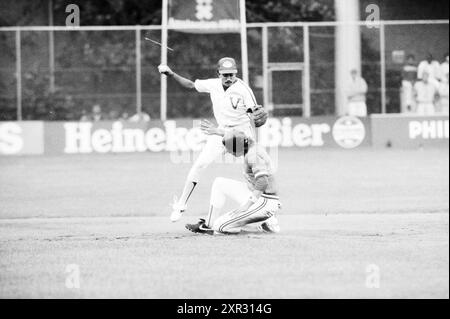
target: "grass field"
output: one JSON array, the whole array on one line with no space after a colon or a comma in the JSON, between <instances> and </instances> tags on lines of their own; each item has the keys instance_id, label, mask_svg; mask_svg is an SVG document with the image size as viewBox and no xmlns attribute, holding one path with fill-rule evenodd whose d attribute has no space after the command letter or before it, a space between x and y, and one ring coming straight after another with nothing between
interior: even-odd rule
<instances>
[{"instance_id":1,"label":"grass field","mask_svg":"<svg viewBox=\"0 0 450 319\"><path fill-rule=\"evenodd\" d=\"M207 212L210 186L215 176L242 179L240 164L215 164L209 168L193 196L187 213L179 223L169 223L171 197L179 192L191 164L172 164L168 154L103 155L43 157L0 157L0 298L317 298L449 298L449 150L381 150L363 149L354 151L332 150L283 150L279 153L277 177L283 208L279 218L282 232L276 235L250 234L231 236L194 235L183 228L185 223L195 221ZM72 264L79 266L80 289L66 288L67 266ZM367 284L376 277L379 289Z\"/></svg>"}]
</instances>

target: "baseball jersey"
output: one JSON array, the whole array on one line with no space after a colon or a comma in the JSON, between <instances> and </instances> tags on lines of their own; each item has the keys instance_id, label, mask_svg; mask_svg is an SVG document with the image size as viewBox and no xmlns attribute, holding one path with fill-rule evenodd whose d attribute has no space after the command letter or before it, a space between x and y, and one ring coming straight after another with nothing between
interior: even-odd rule
<instances>
[{"instance_id":1,"label":"baseball jersey","mask_svg":"<svg viewBox=\"0 0 450 319\"><path fill-rule=\"evenodd\" d=\"M449 63L447 62L443 62L440 66L440 79L445 82L447 79L447 74L449 74Z\"/></svg>"},{"instance_id":2,"label":"baseball jersey","mask_svg":"<svg viewBox=\"0 0 450 319\"><path fill-rule=\"evenodd\" d=\"M194 83L197 91L203 93L209 93L213 107L213 112L219 126L233 126L249 124L250 120L247 112L248 108L252 109L257 105L255 97L249 86L239 79L225 91L222 85L221 78L214 79L196 80Z\"/></svg>"},{"instance_id":3,"label":"baseball jersey","mask_svg":"<svg viewBox=\"0 0 450 319\"><path fill-rule=\"evenodd\" d=\"M417 68L415 65L409 64L405 64L402 71L402 77L404 81L409 81L414 83L417 78Z\"/></svg>"},{"instance_id":4,"label":"baseball jersey","mask_svg":"<svg viewBox=\"0 0 450 319\"><path fill-rule=\"evenodd\" d=\"M443 82L445 83L441 83L438 89L439 96L441 101L444 100L445 100L448 105L449 95L449 83L447 82Z\"/></svg>"},{"instance_id":5,"label":"baseball jersey","mask_svg":"<svg viewBox=\"0 0 450 319\"><path fill-rule=\"evenodd\" d=\"M249 148L247 153L244 158L244 174L247 180L249 188L254 191L255 186L255 182L258 177L263 176L267 176L269 182L267 187L264 193L269 194L276 194L277 192L275 181L273 174L273 170L271 165L271 161L269 156L262 146L255 144Z\"/></svg>"},{"instance_id":6,"label":"baseball jersey","mask_svg":"<svg viewBox=\"0 0 450 319\"><path fill-rule=\"evenodd\" d=\"M423 73L426 72L429 74L430 78L435 78L433 79L439 78L439 72L440 64L436 61L432 61L430 64L428 61L424 60L425 61L420 62L418 68L418 72L417 76L419 80L423 78Z\"/></svg>"},{"instance_id":7,"label":"baseball jersey","mask_svg":"<svg viewBox=\"0 0 450 319\"><path fill-rule=\"evenodd\" d=\"M351 79L349 83L349 86L347 92L349 100L349 101L356 102L365 102L366 98L365 95L368 89L366 81L361 77L357 77L355 80Z\"/></svg>"}]
</instances>

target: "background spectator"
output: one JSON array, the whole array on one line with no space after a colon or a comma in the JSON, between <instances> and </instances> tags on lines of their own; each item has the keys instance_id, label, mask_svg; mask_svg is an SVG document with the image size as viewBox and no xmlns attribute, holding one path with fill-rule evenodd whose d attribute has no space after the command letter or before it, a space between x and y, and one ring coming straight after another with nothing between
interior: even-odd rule
<instances>
[{"instance_id":1,"label":"background spectator","mask_svg":"<svg viewBox=\"0 0 450 319\"><path fill-rule=\"evenodd\" d=\"M120 120L124 121L128 121L129 117L129 115L127 111L126 111L122 112L122 113L120 117Z\"/></svg>"},{"instance_id":2,"label":"background spectator","mask_svg":"<svg viewBox=\"0 0 450 319\"><path fill-rule=\"evenodd\" d=\"M418 68L417 78L421 80L423 79L424 72L428 73L428 81L436 85L438 84L439 75L440 71L440 65L438 61L434 60L432 53L428 53L425 59L419 63Z\"/></svg>"},{"instance_id":3,"label":"background spectator","mask_svg":"<svg viewBox=\"0 0 450 319\"><path fill-rule=\"evenodd\" d=\"M91 120L95 122L98 121L104 120L105 119L102 113L101 106L98 104L94 104L92 108Z\"/></svg>"},{"instance_id":4,"label":"background spectator","mask_svg":"<svg viewBox=\"0 0 450 319\"><path fill-rule=\"evenodd\" d=\"M407 60L402 70L402 76L401 99L401 112L405 113L413 111L415 107L414 92L413 88L417 77L418 68L417 68L414 55L408 55Z\"/></svg>"},{"instance_id":5,"label":"background spectator","mask_svg":"<svg viewBox=\"0 0 450 319\"><path fill-rule=\"evenodd\" d=\"M431 78L428 72L424 71L422 74L422 80L415 83L414 87L417 107L416 113L419 115L431 115L435 114L435 107L434 103L436 99L437 91L437 86L430 80Z\"/></svg>"},{"instance_id":6,"label":"background spectator","mask_svg":"<svg viewBox=\"0 0 450 319\"><path fill-rule=\"evenodd\" d=\"M147 122L151 120L150 116L146 113L141 111L142 112L138 112L132 116L128 119L131 122Z\"/></svg>"},{"instance_id":7,"label":"background spectator","mask_svg":"<svg viewBox=\"0 0 450 319\"><path fill-rule=\"evenodd\" d=\"M367 83L362 77L358 75L358 71L354 68L351 72L351 78L349 86L347 90L348 103L347 106L347 114L353 116L363 117L367 116L366 94L368 89Z\"/></svg>"},{"instance_id":8,"label":"background spectator","mask_svg":"<svg viewBox=\"0 0 450 319\"><path fill-rule=\"evenodd\" d=\"M445 75L445 77L439 86L439 112L443 114L448 115L449 113L449 74L448 71ZM447 57L448 59L448 54Z\"/></svg>"},{"instance_id":9,"label":"background spectator","mask_svg":"<svg viewBox=\"0 0 450 319\"><path fill-rule=\"evenodd\" d=\"M449 65L449 55L447 52L444 56L444 60L442 64L440 66L440 79L442 82L446 82L448 83Z\"/></svg>"},{"instance_id":10,"label":"background spectator","mask_svg":"<svg viewBox=\"0 0 450 319\"><path fill-rule=\"evenodd\" d=\"M81 117L80 117L79 121L90 121L90 118L86 109L83 109L81 113Z\"/></svg>"},{"instance_id":11,"label":"background spectator","mask_svg":"<svg viewBox=\"0 0 450 319\"><path fill-rule=\"evenodd\" d=\"M114 108L110 110L108 114L108 119L114 121L119 119L119 111L116 109Z\"/></svg>"}]
</instances>

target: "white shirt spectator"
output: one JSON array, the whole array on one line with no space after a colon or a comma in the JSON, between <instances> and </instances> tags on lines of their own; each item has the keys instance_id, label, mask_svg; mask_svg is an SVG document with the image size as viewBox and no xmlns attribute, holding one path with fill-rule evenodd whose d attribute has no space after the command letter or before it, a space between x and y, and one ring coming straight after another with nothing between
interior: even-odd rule
<instances>
[{"instance_id":1,"label":"white shirt spectator","mask_svg":"<svg viewBox=\"0 0 450 319\"><path fill-rule=\"evenodd\" d=\"M129 122L149 122L151 119L149 115L147 113L143 112L137 113L130 117L128 119Z\"/></svg>"},{"instance_id":2,"label":"white shirt spectator","mask_svg":"<svg viewBox=\"0 0 450 319\"><path fill-rule=\"evenodd\" d=\"M434 60L430 62L426 60L419 62L418 69L417 78L419 79L423 79L423 73L425 72L429 74L431 82L435 82L440 76L440 67L441 69L439 62Z\"/></svg>"},{"instance_id":3,"label":"white shirt spectator","mask_svg":"<svg viewBox=\"0 0 450 319\"><path fill-rule=\"evenodd\" d=\"M366 81L361 77L357 75L355 71L353 71L352 76L348 84L347 92L348 104L347 114L351 116L357 116L362 117L367 116L366 95L368 88Z\"/></svg>"},{"instance_id":4,"label":"white shirt spectator","mask_svg":"<svg viewBox=\"0 0 450 319\"><path fill-rule=\"evenodd\" d=\"M416 101L419 103L432 103L434 102L434 98L437 92L436 87L433 83L429 82L426 83L422 81L419 81L415 83L414 88L416 92Z\"/></svg>"},{"instance_id":5,"label":"white shirt spectator","mask_svg":"<svg viewBox=\"0 0 450 319\"><path fill-rule=\"evenodd\" d=\"M438 93L436 85L430 81L425 82L423 81L419 81L415 83L414 88L416 95L417 111L416 109L417 114L422 115L431 115L435 113L434 101L437 94Z\"/></svg>"},{"instance_id":6,"label":"white shirt spectator","mask_svg":"<svg viewBox=\"0 0 450 319\"><path fill-rule=\"evenodd\" d=\"M366 100L366 95L368 88L366 81L361 77L357 76L349 82L349 86L347 92L348 100L352 102L365 102Z\"/></svg>"},{"instance_id":7,"label":"white shirt spectator","mask_svg":"<svg viewBox=\"0 0 450 319\"><path fill-rule=\"evenodd\" d=\"M415 64L414 57L409 56L407 62L403 67L402 72L402 82L400 98L401 98L401 113L411 112L415 104L414 95L414 91L413 86L417 79L417 73L418 69Z\"/></svg>"},{"instance_id":8,"label":"white shirt spectator","mask_svg":"<svg viewBox=\"0 0 450 319\"><path fill-rule=\"evenodd\" d=\"M449 63L447 60L440 65L440 80L442 81L446 81L446 78L449 73Z\"/></svg>"},{"instance_id":9,"label":"white shirt spectator","mask_svg":"<svg viewBox=\"0 0 450 319\"><path fill-rule=\"evenodd\" d=\"M446 77L445 81L444 81L440 83L438 91L439 95L439 103L440 113L442 113L448 115L449 113L449 91L448 72Z\"/></svg>"}]
</instances>

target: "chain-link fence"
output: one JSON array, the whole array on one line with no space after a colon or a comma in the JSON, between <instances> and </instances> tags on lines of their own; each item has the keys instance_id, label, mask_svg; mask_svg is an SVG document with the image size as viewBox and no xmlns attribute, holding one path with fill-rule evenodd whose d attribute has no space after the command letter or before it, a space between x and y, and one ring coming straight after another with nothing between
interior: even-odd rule
<instances>
[{"instance_id":1,"label":"chain-link fence","mask_svg":"<svg viewBox=\"0 0 450 319\"><path fill-rule=\"evenodd\" d=\"M205 117L213 115L208 95L185 90L169 79L167 90L167 114L161 114L161 78L157 68L161 60L161 48L155 42L161 42L161 27L80 27L71 29L62 27L0 27L0 120L78 120L91 117L95 105L101 119L127 118L141 110L154 118ZM335 55L337 23L252 23L247 26L249 81L259 103L267 106L276 115L294 115L309 116L337 114L336 101L336 62ZM396 113L401 111L401 94L402 72L408 55L414 55L416 66L429 52L441 64L448 51L448 21L384 21L373 27L359 22L361 45L361 74L368 84L367 103L369 113ZM216 77L216 62L223 56L234 56L239 62L241 54L239 33L188 33L177 30L168 30L168 63L177 73L190 79ZM155 41L145 41L146 37Z\"/></svg>"}]
</instances>

